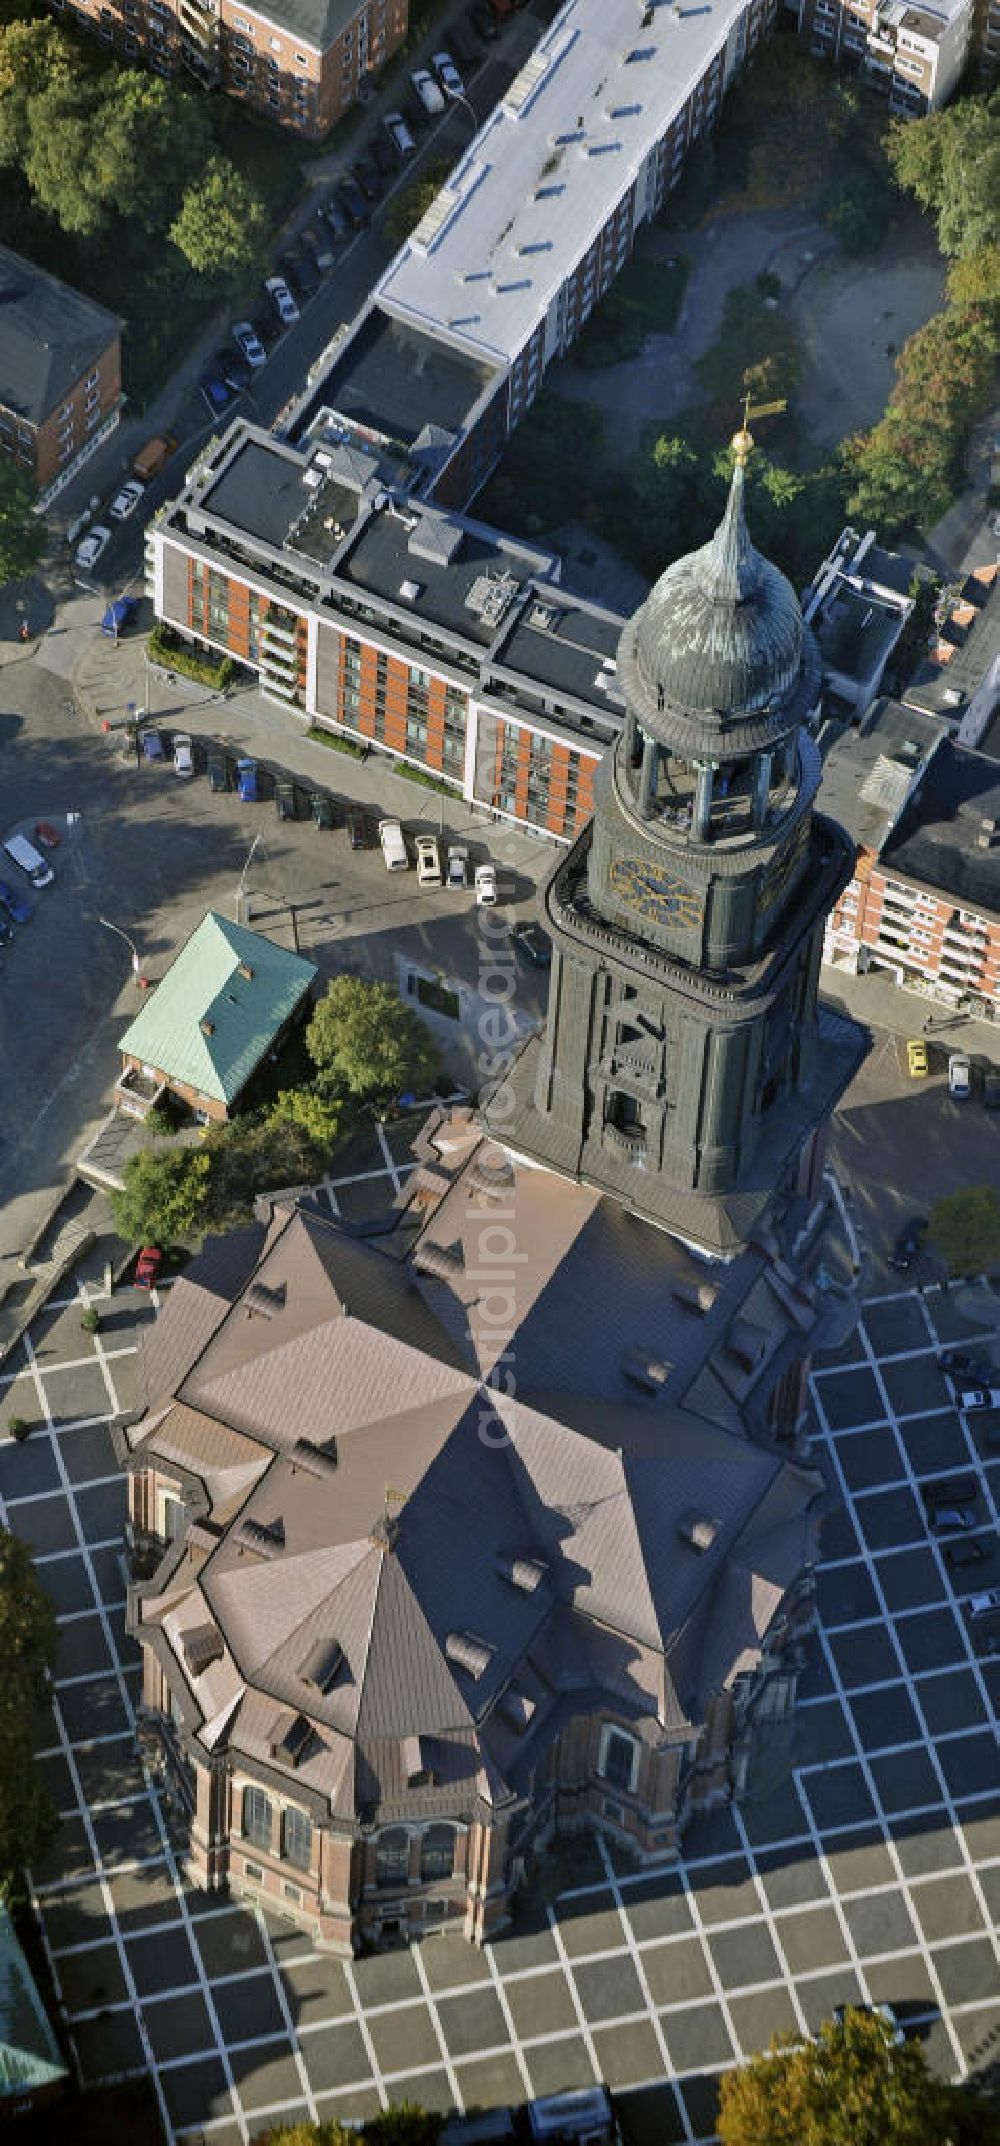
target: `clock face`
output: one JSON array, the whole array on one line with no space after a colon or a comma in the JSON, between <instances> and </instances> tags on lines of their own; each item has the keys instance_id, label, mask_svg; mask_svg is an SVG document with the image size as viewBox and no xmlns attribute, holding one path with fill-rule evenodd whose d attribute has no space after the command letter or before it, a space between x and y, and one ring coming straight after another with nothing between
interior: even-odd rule
<instances>
[{"instance_id":1,"label":"clock face","mask_svg":"<svg viewBox=\"0 0 1000 2146\"><path fill-rule=\"evenodd\" d=\"M685 928L699 925L702 915L702 904L697 894L681 880L660 866L635 859L622 859L611 864L610 883L612 890L627 908L640 918L653 923L667 923Z\"/></svg>"}]
</instances>

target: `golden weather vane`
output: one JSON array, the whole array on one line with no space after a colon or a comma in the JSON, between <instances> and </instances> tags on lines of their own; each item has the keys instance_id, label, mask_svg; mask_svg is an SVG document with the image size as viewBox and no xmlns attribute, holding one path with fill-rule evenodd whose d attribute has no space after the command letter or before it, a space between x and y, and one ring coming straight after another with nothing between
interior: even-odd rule
<instances>
[{"instance_id":1,"label":"golden weather vane","mask_svg":"<svg viewBox=\"0 0 1000 2146\"><path fill-rule=\"evenodd\" d=\"M787 398L782 398L763 403L753 404L748 390L744 398L743 423L731 442L737 466L745 467L754 443L749 428L751 419L777 414L787 409Z\"/></svg>"}]
</instances>

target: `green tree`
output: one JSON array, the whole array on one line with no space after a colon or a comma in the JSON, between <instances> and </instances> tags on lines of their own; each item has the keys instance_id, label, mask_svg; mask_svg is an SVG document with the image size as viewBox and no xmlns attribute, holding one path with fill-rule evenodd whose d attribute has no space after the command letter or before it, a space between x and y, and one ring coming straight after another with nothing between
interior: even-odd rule
<instances>
[{"instance_id":1,"label":"green tree","mask_svg":"<svg viewBox=\"0 0 1000 2146\"><path fill-rule=\"evenodd\" d=\"M197 273L222 280L235 278L253 266L265 219L264 204L251 182L224 156L211 157L200 177L187 186L177 215L168 234Z\"/></svg>"},{"instance_id":2,"label":"green tree","mask_svg":"<svg viewBox=\"0 0 1000 2146\"><path fill-rule=\"evenodd\" d=\"M147 1242L163 1245L198 1234L205 1226L208 1203L210 1160L205 1146L147 1149L127 1159L123 1171L123 1188L111 1195L117 1233L128 1243Z\"/></svg>"},{"instance_id":3,"label":"green tree","mask_svg":"<svg viewBox=\"0 0 1000 2146\"><path fill-rule=\"evenodd\" d=\"M1000 1259L1000 1197L992 1187L984 1185L947 1195L936 1202L930 1213L930 1235L953 1276L982 1273Z\"/></svg>"},{"instance_id":4,"label":"green tree","mask_svg":"<svg viewBox=\"0 0 1000 2146\"><path fill-rule=\"evenodd\" d=\"M948 2087L929 2072L921 2044L909 2040L896 2047L891 2026L877 2014L849 2009L842 2025L826 2021L815 2040L796 2045L792 2037L774 2036L767 2053L721 2078L718 2134L723 2146L929 2146L952 2137L950 2118L975 2100L967 2092Z\"/></svg>"},{"instance_id":5,"label":"green tree","mask_svg":"<svg viewBox=\"0 0 1000 2146\"><path fill-rule=\"evenodd\" d=\"M41 557L45 546L45 526L34 511L34 495L29 479L4 455L0 453L0 585L24 578L31 573Z\"/></svg>"},{"instance_id":6,"label":"green tree","mask_svg":"<svg viewBox=\"0 0 1000 2146\"><path fill-rule=\"evenodd\" d=\"M244 1117L211 1129L206 1137L203 1151L208 1167L206 1218L208 1225L219 1230L239 1226L252 1219L256 1197L313 1181L321 1174L327 1159L327 1148L316 1144L310 1132L293 1116L272 1111L262 1116Z\"/></svg>"},{"instance_id":7,"label":"green tree","mask_svg":"<svg viewBox=\"0 0 1000 2146\"><path fill-rule=\"evenodd\" d=\"M344 975L333 979L324 998L318 1003L306 1032L307 1047L319 1071L342 1083L350 1094L374 1101L384 1101L409 1089L426 1095L440 1071L441 1059L429 1032L409 1008L403 1005L390 985Z\"/></svg>"},{"instance_id":8,"label":"green tree","mask_svg":"<svg viewBox=\"0 0 1000 2146\"><path fill-rule=\"evenodd\" d=\"M33 1751L34 1716L45 1695L47 1675L55 1663L56 1627L53 1607L39 1584L29 1548L16 1537L0 1529L0 1659L4 1664L0 1687L0 1887L21 1864L38 1860L55 1826L55 1813L35 1770Z\"/></svg>"},{"instance_id":9,"label":"green tree","mask_svg":"<svg viewBox=\"0 0 1000 2146\"><path fill-rule=\"evenodd\" d=\"M99 82L83 73L69 80L54 79L28 101L24 172L36 204L53 217L65 232L91 238L101 231L116 205L119 185L119 166L113 130L107 125L105 104Z\"/></svg>"},{"instance_id":10,"label":"green tree","mask_svg":"<svg viewBox=\"0 0 1000 2146\"><path fill-rule=\"evenodd\" d=\"M948 274L948 296L952 305L962 308L983 305L994 307L1000 305L1000 242L992 242L979 250L953 262Z\"/></svg>"},{"instance_id":11,"label":"green tree","mask_svg":"<svg viewBox=\"0 0 1000 2146\"><path fill-rule=\"evenodd\" d=\"M14 19L0 29L0 166L22 166L27 150L30 101L54 82L70 82L80 66L80 58L63 33L50 19L30 20Z\"/></svg>"},{"instance_id":12,"label":"green tree","mask_svg":"<svg viewBox=\"0 0 1000 2146\"><path fill-rule=\"evenodd\" d=\"M426 170L423 176L394 196L385 213L384 222L386 237L393 248L401 247L432 204L449 174L450 164L436 159Z\"/></svg>"},{"instance_id":13,"label":"green tree","mask_svg":"<svg viewBox=\"0 0 1000 2146\"><path fill-rule=\"evenodd\" d=\"M938 112L912 122L893 122L888 133L888 157L897 183L936 216L939 245L945 254L962 259L1000 240L1000 93L991 96L967 97Z\"/></svg>"},{"instance_id":14,"label":"green tree","mask_svg":"<svg viewBox=\"0 0 1000 2146\"><path fill-rule=\"evenodd\" d=\"M342 1118L342 1098L326 1084L316 1081L306 1086L280 1092L274 1104L271 1115L280 1121L298 1127L319 1154L328 1156L337 1140Z\"/></svg>"},{"instance_id":15,"label":"green tree","mask_svg":"<svg viewBox=\"0 0 1000 2146\"><path fill-rule=\"evenodd\" d=\"M136 69L120 69L106 78L101 121L116 144L117 178L115 205L119 212L134 218L150 231L164 231L176 215L186 191L199 185L209 163L213 134L209 107L201 93Z\"/></svg>"}]
</instances>

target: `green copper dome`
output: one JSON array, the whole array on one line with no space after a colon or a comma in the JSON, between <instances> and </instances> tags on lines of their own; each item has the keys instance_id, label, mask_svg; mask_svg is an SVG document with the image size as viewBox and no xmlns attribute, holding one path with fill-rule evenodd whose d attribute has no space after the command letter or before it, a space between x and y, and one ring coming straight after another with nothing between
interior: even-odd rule
<instances>
[{"instance_id":1,"label":"green copper dome","mask_svg":"<svg viewBox=\"0 0 1000 2146\"><path fill-rule=\"evenodd\" d=\"M818 659L792 584L752 545L744 515L744 468L738 456L724 517L708 543L669 566L622 634L618 660L620 685L644 733L680 752L762 750L799 723L818 680Z\"/></svg>"}]
</instances>

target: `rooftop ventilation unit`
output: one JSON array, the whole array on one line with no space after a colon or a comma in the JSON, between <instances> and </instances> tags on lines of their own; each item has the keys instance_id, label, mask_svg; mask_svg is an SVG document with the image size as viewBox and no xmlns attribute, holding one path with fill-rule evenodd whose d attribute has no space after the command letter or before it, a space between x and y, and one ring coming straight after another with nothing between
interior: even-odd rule
<instances>
[{"instance_id":1,"label":"rooftop ventilation unit","mask_svg":"<svg viewBox=\"0 0 1000 2146\"><path fill-rule=\"evenodd\" d=\"M423 1747L426 1740L414 1735L404 1738L402 1745L402 1756L407 1785L411 1787L432 1786L435 1778L433 1770L425 1761Z\"/></svg>"},{"instance_id":2,"label":"rooftop ventilation unit","mask_svg":"<svg viewBox=\"0 0 1000 2146\"><path fill-rule=\"evenodd\" d=\"M672 1367L669 1362L633 1349L622 1358L622 1370L626 1378L650 1393L659 1394L666 1384Z\"/></svg>"},{"instance_id":3,"label":"rooftop ventilation unit","mask_svg":"<svg viewBox=\"0 0 1000 2146\"><path fill-rule=\"evenodd\" d=\"M399 596L408 604L415 604L422 593L422 585L411 579L404 579L399 587Z\"/></svg>"},{"instance_id":4,"label":"rooftop ventilation unit","mask_svg":"<svg viewBox=\"0 0 1000 2146\"><path fill-rule=\"evenodd\" d=\"M527 1594L534 1594L547 1576L549 1568L545 1560L523 1555L501 1555L497 1560L497 1570L518 1590Z\"/></svg>"},{"instance_id":5,"label":"rooftop ventilation unit","mask_svg":"<svg viewBox=\"0 0 1000 2146\"><path fill-rule=\"evenodd\" d=\"M221 1634L213 1623L207 1622L182 1634L180 1645L185 1666L191 1678L198 1679L211 1664L223 1657L224 1643Z\"/></svg>"},{"instance_id":6,"label":"rooftop ventilation unit","mask_svg":"<svg viewBox=\"0 0 1000 2146\"><path fill-rule=\"evenodd\" d=\"M310 466L303 473L302 482L305 487L314 491L319 489L323 482L323 474L320 469Z\"/></svg>"},{"instance_id":7,"label":"rooftop ventilation unit","mask_svg":"<svg viewBox=\"0 0 1000 2146\"><path fill-rule=\"evenodd\" d=\"M281 1723L275 1725L270 1746L270 1755L275 1760L295 1768L299 1766L313 1737L313 1729L308 1720L299 1713L279 1738L276 1733Z\"/></svg>"},{"instance_id":8,"label":"rooftop ventilation unit","mask_svg":"<svg viewBox=\"0 0 1000 2146\"><path fill-rule=\"evenodd\" d=\"M271 1559L278 1557L284 1548L284 1528L280 1520L272 1524L266 1524L247 1518L240 1523L235 1532L234 1540L241 1553L249 1549L262 1558Z\"/></svg>"},{"instance_id":9,"label":"rooftop ventilation unit","mask_svg":"<svg viewBox=\"0 0 1000 2146\"><path fill-rule=\"evenodd\" d=\"M286 1297L285 1283L272 1287L259 1280L253 1280L245 1292L244 1303L247 1314L268 1318L276 1316L284 1309Z\"/></svg>"},{"instance_id":10,"label":"rooftop ventilation unit","mask_svg":"<svg viewBox=\"0 0 1000 2146\"><path fill-rule=\"evenodd\" d=\"M515 576L506 573L495 576L485 574L476 578L465 597L465 607L483 623L494 628L498 627L520 592L521 584Z\"/></svg>"},{"instance_id":11,"label":"rooftop ventilation unit","mask_svg":"<svg viewBox=\"0 0 1000 2146\"><path fill-rule=\"evenodd\" d=\"M199 1024L200 1030L205 1036L212 1036L215 1032L215 1023L206 1017L201 1020Z\"/></svg>"},{"instance_id":12,"label":"rooftop ventilation unit","mask_svg":"<svg viewBox=\"0 0 1000 2146\"><path fill-rule=\"evenodd\" d=\"M465 1270L461 1250L456 1246L447 1246L431 1241L418 1243L413 1252L414 1263L420 1271L446 1281L450 1281Z\"/></svg>"},{"instance_id":13,"label":"rooftop ventilation unit","mask_svg":"<svg viewBox=\"0 0 1000 2146\"><path fill-rule=\"evenodd\" d=\"M537 1702L527 1695L511 1687L503 1695L500 1701L498 1710L505 1722L519 1734L523 1734L529 1726L537 1709Z\"/></svg>"},{"instance_id":14,"label":"rooftop ventilation unit","mask_svg":"<svg viewBox=\"0 0 1000 2146\"><path fill-rule=\"evenodd\" d=\"M527 622L530 627L540 631L550 631L556 623L558 613L555 607L542 603L537 603L532 608L529 614Z\"/></svg>"},{"instance_id":15,"label":"rooftop ventilation unit","mask_svg":"<svg viewBox=\"0 0 1000 2146\"><path fill-rule=\"evenodd\" d=\"M325 1696L332 1690L346 1662L342 1647L335 1640L323 1639L314 1646L299 1669L299 1678Z\"/></svg>"},{"instance_id":16,"label":"rooftop ventilation unit","mask_svg":"<svg viewBox=\"0 0 1000 2146\"><path fill-rule=\"evenodd\" d=\"M490 1663L494 1649L487 1643L468 1632L451 1632L446 1637L444 1650L447 1659L454 1664L461 1667L476 1680L482 1677Z\"/></svg>"},{"instance_id":17,"label":"rooftop ventilation unit","mask_svg":"<svg viewBox=\"0 0 1000 2146\"><path fill-rule=\"evenodd\" d=\"M254 973L253 967L245 961L238 962L238 973L244 980L249 981L253 979Z\"/></svg>"},{"instance_id":18,"label":"rooftop ventilation unit","mask_svg":"<svg viewBox=\"0 0 1000 2146\"><path fill-rule=\"evenodd\" d=\"M324 1448L303 1437L296 1439L290 1450L289 1459L292 1467L318 1478L327 1478L337 1473L338 1459L335 1439L331 1439Z\"/></svg>"},{"instance_id":19,"label":"rooftop ventilation unit","mask_svg":"<svg viewBox=\"0 0 1000 2146\"><path fill-rule=\"evenodd\" d=\"M719 1522L693 1509L688 1509L680 1515L677 1524L677 1532L681 1539L700 1553L704 1553L711 1548L719 1532Z\"/></svg>"},{"instance_id":20,"label":"rooftop ventilation unit","mask_svg":"<svg viewBox=\"0 0 1000 2146\"><path fill-rule=\"evenodd\" d=\"M512 1169L505 1156L494 1165L488 1164L484 1158L477 1157L471 1164L466 1174L466 1185L478 1192L483 1192L493 1196L502 1196L510 1190L514 1182Z\"/></svg>"}]
</instances>

